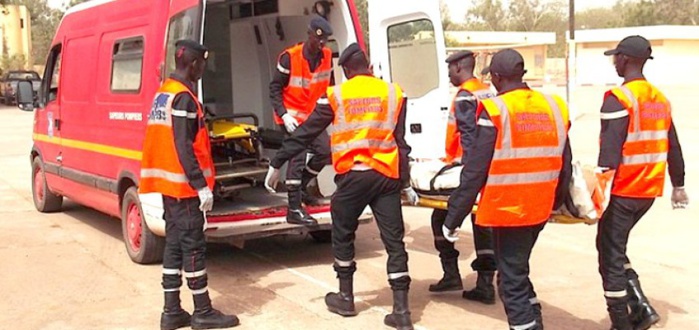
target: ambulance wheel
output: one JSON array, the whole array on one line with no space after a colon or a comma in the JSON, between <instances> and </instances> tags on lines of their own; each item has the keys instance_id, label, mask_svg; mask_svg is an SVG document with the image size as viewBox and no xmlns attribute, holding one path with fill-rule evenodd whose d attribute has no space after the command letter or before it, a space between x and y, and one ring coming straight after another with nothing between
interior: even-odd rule
<instances>
[{"instance_id":1,"label":"ambulance wheel","mask_svg":"<svg viewBox=\"0 0 699 330\"><path fill-rule=\"evenodd\" d=\"M162 261L163 253L165 245L165 239L152 233L142 215L143 214L136 187L130 187L126 191L123 197L121 206L122 224L122 232L127 252L132 261L139 264L150 264Z\"/></svg>"},{"instance_id":2,"label":"ambulance wheel","mask_svg":"<svg viewBox=\"0 0 699 330\"><path fill-rule=\"evenodd\" d=\"M32 162L32 192L34 204L38 211L44 213L56 212L61 210L63 198L61 195L54 194L49 188L46 181L45 174L44 165L41 159L37 155Z\"/></svg>"},{"instance_id":3,"label":"ambulance wheel","mask_svg":"<svg viewBox=\"0 0 699 330\"><path fill-rule=\"evenodd\" d=\"M310 234L313 239L318 243L330 243L332 238L332 234L331 230L319 230L317 231L311 231Z\"/></svg>"}]
</instances>

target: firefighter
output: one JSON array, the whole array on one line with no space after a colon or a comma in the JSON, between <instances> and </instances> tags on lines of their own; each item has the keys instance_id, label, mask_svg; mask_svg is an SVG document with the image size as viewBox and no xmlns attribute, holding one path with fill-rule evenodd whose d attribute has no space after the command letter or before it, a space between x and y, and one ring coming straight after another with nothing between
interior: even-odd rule
<instances>
[{"instance_id":1,"label":"firefighter","mask_svg":"<svg viewBox=\"0 0 699 330\"><path fill-rule=\"evenodd\" d=\"M488 86L484 84L473 75L475 64L475 55L470 51L466 50L453 54L447 58L449 76L452 84L459 88L453 100L449 115L446 138L445 159L447 163L455 162L462 163L475 137L476 123L476 109L479 101L494 96ZM463 298L489 304L495 304L495 293L493 282L496 266L492 242L492 230L487 227L482 227L476 224L474 215L472 215L473 236L476 253L476 258L471 264L472 269L478 272L477 285L473 290L463 292ZM435 247L439 252L442 268L444 272L443 278L437 283L429 286L429 291L434 292L454 291L463 289L462 281L458 266L459 251L454 248L454 243L447 241L442 234L442 227L447 214L446 210L434 209L431 221Z\"/></svg>"},{"instance_id":2,"label":"firefighter","mask_svg":"<svg viewBox=\"0 0 699 330\"><path fill-rule=\"evenodd\" d=\"M480 191L476 223L481 226L492 227L498 275L498 293L504 304L510 329L523 330L543 329L541 307L529 277L529 259L534 245L552 210L558 208L565 200L572 170L571 160L572 156L567 134L570 125L566 105L560 98L543 94L529 89L522 79L526 72L522 55L512 49L504 49L494 54L490 67L492 82L499 92L497 97L484 100L479 103L476 136L471 148L467 153L459 187L452 193L448 202L448 213L443 229L444 237L451 242L458 239L458 229L472 208Z\"/></svg>"},{"instance_id":3,"label":"firefighter","mask_svg":"<svg viewBox=\"0 0 699 330\"><path fill-rule=\"evenodd\" d=\"M385 317L384 324L399 329L413 329L408 303L409 277L407 261L408 257L403 240L404 230L401 206L401 190L412 204L416 204L418 197L409 184L409 172L408 155L411 149L404 140L405 109L406 105L402 91L397 84L390 84L372 76L365 53L355 42L345 49L339 61L348 80L340 86L328 88L326 95L318 99L316 108L304 125L300 126L284 144L271 162L270 169L265 182L268 189L273 192L279 178L279 168L296 154L304 150L305 145L328 128L331 138L332 162L337 174L335 180L337 188L331 202L333 252L335 257L334 268L339 279L339 292L326 294L325 302L330 311L343 316L353 316L357 314L354 304L353 287L353 274L356 270L354 240L360 215L367 206L371 207L381 234L381 238L388 253L387 272L394 299L393 312Z\"/></svg>"},{"instance_id":4,"label":"firefighter","mask_svg":"<svg viewBox=\"0 0 699 330\"><path fill-rule=\"evenodd\" d=\"M270 84L270 97L274 112L275 122L283 127L287 134L293 133L297 127L305 122L314 109L316 102L325 92L331 82L332 74L332 51L326 46L329 36L333 33L330 25L323 17L317 16L311 20L308 30L308 39L303 43L299 43L285 50L280 54L274 76ZM290 159L287 169L285 184L288 190L288 208L287 219L288 223L312 226L317 225L317 221L302 207L302 201L306 204L315 204L314 200L306 191L307 184L330 162L329 140L327 134L323 133L307 144L307 148ZM307 151L313 154L307 162Z\"/></svg>"},{"instance_id":5,"label":"firefighter","mask_svg":"<svg viewBox=\"0 0 699 330\"><path fill-rule=\"evenodd\" d=\"M225 315L212 307L207 286L205 226L205 213L213 208L214 166L211 155L208 134L204 121L203 110L194 92L195 84L202 76L208 56L208 50L197 42L190 40L181 40L176 43L175 59L176 70L162 85L156 95L148 120L143 150L141 176L139 193L162 193L166 231L165 247L163 259L162 283L165 299L164 309L161 318L161 329L174 329L190 326L194 329L228 328L240 324L236 315ZM182 309L180 303L180 289L183 272L194 299L194 311L192 315Z\"/></svg>"},{"instance_id":6,"label":"firefighter","mask_svg":"<svg viewBox=\"0 0 699 330\"><path fill-rule=\"evenodd\" d=\"M653 59L651 46L647 39L640 36L629 36L621 41L616 48L605 52L604 55L613 55L616 71L624 80L623 84L607 92L601 109L601 124L599 166L606 170L615 171L612 183L610 201L598 224L597 247L599 254L599 269L603 283L604 294L612 324L612 329L622 330L635 329L647 329L661 318L641 291L638 275L632 267L626 252L630 231L651 207L656 197L660 197L663 192L666 166L669 171L673 188L671 199L673 208L685 208L688 203L688 198L684 190L684 161L676 130L672 120L670 103L660 90L646 80L642 71L647 60Z\"/></svg>"}]
</instances>

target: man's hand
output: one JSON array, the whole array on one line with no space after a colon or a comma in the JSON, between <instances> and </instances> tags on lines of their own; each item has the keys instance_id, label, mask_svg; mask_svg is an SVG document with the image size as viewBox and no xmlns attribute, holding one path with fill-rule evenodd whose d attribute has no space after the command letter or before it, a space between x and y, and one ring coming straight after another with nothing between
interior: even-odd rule
<instances>
[{"instance_id":1,"label":"man's hand","mask_svg":"<svg viewBox=\"0 0 699 330\"><path fill-rule=\"evenodd\" d=\"M685 209L688 205L689 201L688 196L685 191L684 187L675 187L672 192L671 199L673 209Z\"/></svg>"},{"instance_id":2,"label":"man's hand","mask_svg":"<svg viewBox=\"0 0 699 330\"><path fill-rule=\"evenodd\" d=\"M289 134L293 133L299 125L298 121L292 116L288 113L285 113L282 117L283 122L286 129Z\"/></svg>"},{"instance_id":3,"label":"man's hand","mask_svg":"<svg viewBox=\"0 0 699 330\"><path fill-rule=\"evenodd\" d=\"M417 205L419 200L419 198L417 194L412 187L407 187L402 190L402 193L407 201L412 205Z\"/></svg>"},{"instance_id":4,"label":"man's hand","mask_svg":"<svg viewBox=\"0 0 699 330\"><path fill-rule=\"evenodd\" d=\"M211 211L213 207L214 199L214 197L212 191L207 187L206 187L199 190L198 191L198 196L200 200L200 204L199 209L203 212Z\"/></svg>"},{"instance_id":5,"label":"man's hand","mask_svg":"<svg viewBox=\"0 0 699 330\"><path fill-rule=\"evenodd\" d=\"M280 178L280 170L271 166L269 166L267 174L265 178L265 188L271 193L276 193L276 190L275 190Z\"/></svg>"},{"instance_id":6,"label":"man's hand","mask_svg":"<svg viewBox=\"0 0 699 330\"><path fill-rule=\"evenodd\" d=\"M456 242L459 238L458 236L458 232L459 228L458 227L453 230L450 229L443 225L442 228L443 235L447 241L451 242L452 243Z\"/></svg>"}]
</instances>

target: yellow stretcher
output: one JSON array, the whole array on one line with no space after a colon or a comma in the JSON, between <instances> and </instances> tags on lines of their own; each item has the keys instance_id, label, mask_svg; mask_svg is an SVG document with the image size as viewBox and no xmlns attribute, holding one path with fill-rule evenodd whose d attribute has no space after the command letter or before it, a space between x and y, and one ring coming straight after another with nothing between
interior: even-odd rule
<instances>
[{"instance_id":1,"label":"yellow stretcher","mask_svg":"<svg viewBox=\"0 0 699 330\"><path fill-rule=\"evenodd\" d=\"M569 224L573 224L584 223L590 225L596 224L598 220L594 220L577 218L561 214L552 214L548 222L556 223ZM418 206L437 209L447 210L447 200L442 200L426 198L421 196L418 201ZM474 206L472 212L477 212L477 206Z\"/></svg>"},{"instance_id":2,"label":"yellow stretcher","mask_svg":"<svg viewBox=\"0 0 699 330\"><path fill-rule=\"evenodd\" d=\"M252 139L252 132L257 132L257 127L253 125L249 124L235 122L225 119L219 119L210 123L211 138L217 140L224 140L228 141L235 140L236 143L250 152L255 152L255 150Z\"/></svg>"}]
</instances>

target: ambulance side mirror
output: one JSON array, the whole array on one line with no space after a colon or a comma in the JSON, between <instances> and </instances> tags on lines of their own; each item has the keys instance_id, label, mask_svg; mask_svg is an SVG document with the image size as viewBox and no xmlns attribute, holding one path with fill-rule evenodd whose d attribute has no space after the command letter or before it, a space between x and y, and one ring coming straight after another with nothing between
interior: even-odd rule
<instances>
[{"instance_id":1,"label":"ambulance side mirror","mask_svg":"<svg viewBox=\"0 0 699 330\"><path fill-rule=\"evenodd\" d=\"M23 80L18 82L17 91L17 105L20 110L29 111L33 111L35 107L35 102L33 89L32 84L30 81Z\"/></svg>"}]
</instances>

